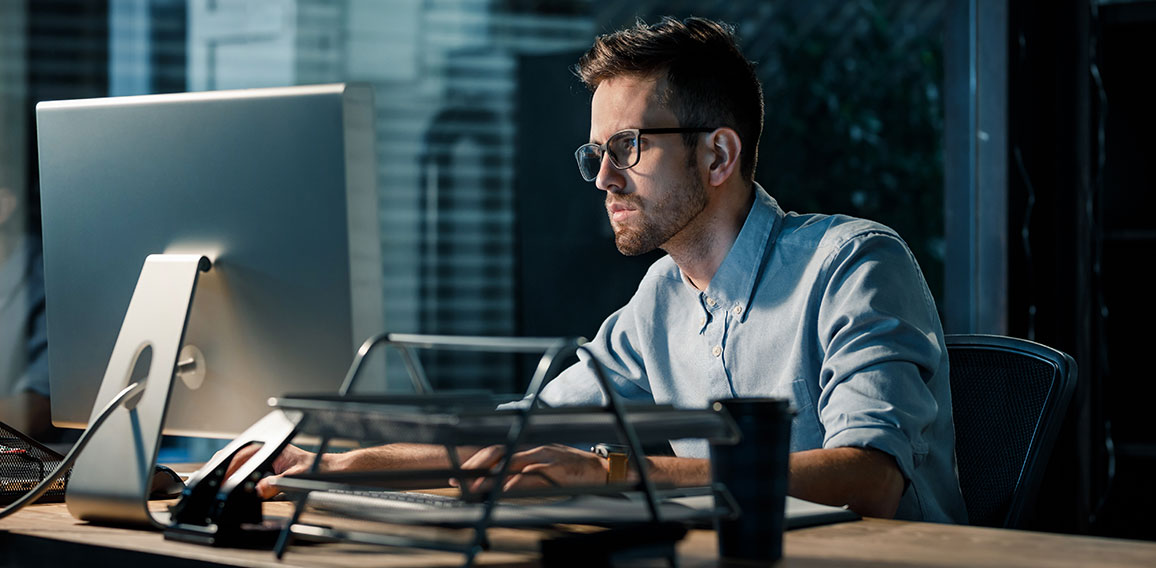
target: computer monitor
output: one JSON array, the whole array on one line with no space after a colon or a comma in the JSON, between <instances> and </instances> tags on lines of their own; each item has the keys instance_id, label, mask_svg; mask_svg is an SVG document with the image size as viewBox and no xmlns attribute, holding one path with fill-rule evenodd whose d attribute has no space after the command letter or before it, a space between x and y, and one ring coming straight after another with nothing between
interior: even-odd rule
<instances>
[{"instance_id":1,"label":"computer monitor","mask_svg":"<svg viewBox=\"0 0 1156 568\"><path fill-rule=\"evenodd\" d=\"M372 94L367 85L327 85L46 102L37 105L50 379L53 423L67 428L86 425L146 256L159 253L190 253L209 257L213 268L199 277L188 318L184 344L197 346L204 355L204 382L195 390L175 380L164 424L166 433L212 437L233 437L268 412L267 398L290 392L337 392L359 342L385 329L376 200Z\"/></svg>"}]
</instances>

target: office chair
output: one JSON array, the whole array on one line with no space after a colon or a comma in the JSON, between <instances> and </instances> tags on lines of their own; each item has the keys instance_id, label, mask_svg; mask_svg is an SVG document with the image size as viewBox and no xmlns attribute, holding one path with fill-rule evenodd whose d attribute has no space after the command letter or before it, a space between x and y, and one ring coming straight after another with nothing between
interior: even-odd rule
<instances>
[{"instance_id":1,"label":"office chair","mask_svg":"<svg viewBox=\"0 0 1156 568\"><path fill-rule=\"evenodd\" d=\"M961 490L968 512L969 523L978 526L1017 528L1032 503L1074 389L1078 373L1074 360L1065 353L1031 341L995 335L949 335L945 338L949 356L951 388L956 440L956 452Z\"/></svg>"}]
</instances>

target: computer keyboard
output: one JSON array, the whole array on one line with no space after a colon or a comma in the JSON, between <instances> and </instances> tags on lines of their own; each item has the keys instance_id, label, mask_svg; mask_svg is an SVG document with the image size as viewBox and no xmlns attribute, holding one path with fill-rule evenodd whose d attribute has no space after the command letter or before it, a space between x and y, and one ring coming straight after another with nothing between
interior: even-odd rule
<instances>
[{"instance_id":1,"label":"computer keyboard","mask_svg":"<svg viewBox=\"0 0 1156 568\"><path fill-rule=\"evenodd\" d=\"M424 493L392 491L342 490L330 490L328 491L316 491L309 493L307 504L319 508L332 508L344 510L353 507L382 511L425 511L450 509L471 505L455 497Z\"/></svg>"},{"instance_id":2,"label":"computer keyboard","mask_svg":"<svg viewBox=\"0 0 1156 568\"><path fill-rule=\"evenodd\" d=\"M434 525L457 528L471 528L487 515L485 504L466 501L450 496L393 491L332 490L309 492L306 504L318 511L350 518L389 523ZM559 523L592 524L646 522L651 519L649 510L639 500L597 495L580 495L559 500L551 499L545 502L528 502L522 499L501 502L492 511L491 523L495 526L518 527L540 527ZM697 520L707 514L688 505L671 502L662 502L660 506L664 519L685 522Z\"/></svg>"}]
</instances>

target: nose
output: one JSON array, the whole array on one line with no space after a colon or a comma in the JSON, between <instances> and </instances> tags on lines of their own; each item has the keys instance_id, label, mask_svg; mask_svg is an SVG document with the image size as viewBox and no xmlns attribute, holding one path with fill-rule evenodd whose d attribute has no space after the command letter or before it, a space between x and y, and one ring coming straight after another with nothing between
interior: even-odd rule
<instances>
[{"instance_id":1,"label":"nose","mask_svg":"<svg viewBox=\"0 0 1156 568\"><path fill-rule=\"evenodd\" d=\"M625 189L626 180L623 172L612 165L608 152L603 154L598 173L595 182L598 189L609 192L620 193Z\"/></svg>"}]
</instances>

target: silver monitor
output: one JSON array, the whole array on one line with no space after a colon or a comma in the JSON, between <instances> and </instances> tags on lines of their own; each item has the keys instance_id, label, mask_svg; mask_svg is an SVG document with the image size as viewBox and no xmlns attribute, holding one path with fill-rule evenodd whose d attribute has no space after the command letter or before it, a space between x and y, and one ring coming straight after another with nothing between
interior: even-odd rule
<instances>
[{"instance_id":1,"label":"silver monitor","mask_svg":"<svg viewBox=\"0 0 1156 568\"><path fill-rule=\"evenodd\" d=\"M37 105L50 377L53 423L66 427L83 427L89 416L146 256L158 253L190 253L209 257L214 267L199 278L188 317L184 345L195 345L204 354L203 380L196 390L176 380L164 424L166 433L215 437L233 437L268 412L267 398L290 392L336 392L359 342L384 329L376 199L372 93L367 86L337 84L312 86L48 102Z\"/></svg>"}]
</instances>

